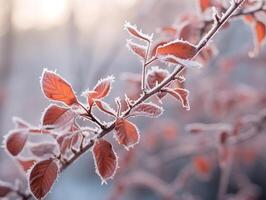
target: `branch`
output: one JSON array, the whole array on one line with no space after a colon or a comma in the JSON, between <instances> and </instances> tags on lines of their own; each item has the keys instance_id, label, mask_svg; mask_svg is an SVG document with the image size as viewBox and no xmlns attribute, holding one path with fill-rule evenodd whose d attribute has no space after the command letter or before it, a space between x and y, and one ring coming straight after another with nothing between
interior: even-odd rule
<instances>
[{"instance_id":1,"label":"branch","mask_svg":"<svg viewBox=\"0 0 266 200\"><path fill-rule=\"evenodd\" d=\"M137 100L134 103L131 107L126 110L122 116L122 117L126 117L130 113L132 109L149 98L153 95L159 92L165 86L173 80L175 76L179 74L182 70L184 70L185 66L177 66L175 70L163 81L155 87L150 90L146 93L143 93L141 97ZM216 24L215 25L198 44L197 47L197 54L204 48L209 41L217 32L222 26L230 17L240 6L245 0L241 0L239 3L235 3L231 5L231 6L223 16L220 21ZM85 152L91 148L96 140L103 137L114 129L115 125L114 121L110 126L103 130L93 139L87 144L85 145L83 149L78 152L63 166L61 172L65 169L73 162L77 159Z\"/></svg>"},{"instance_id":2,"label":"branch","mask_svg":"<svg viewBox=\"0 0 266 200\"><path fill-rule=\"evenodd\" d=\"M86 111L88 115L96 124L100 126L102 130L93 138L87 143L84 142L83 148L81 148L73 154L73 156L69 159L63 162L62 161L62 166L60 170L61 172L63 171L94 145L95 141L103 137L110 132L115 128L115 122L113 122L110 126L106 127L92 115L91 114L86 108L84 108ZM121 117L123 118L128 116L133 108L145 101L149 98L155 94L159 92L173 80L174 80L177 75L185 69L185 66L179 65L178 65L168 77L155 87L147 91L143 90L141 97L137 100L123 113ZM240 0L240 1L233 3L232 4L223 16L215 23L214 24L210 31L205 35L202 40L200 40L197 46L197 55L206 45L218 31L228 20L233 14L240 6L245 0ZM150 60L145 62L144 66L145 68L156 60L158 58L153 58ZM29 199L33 196L30 195L28 199ZM145 77L145 73L144 71L144 75ZM145 82L142 83L145 84Z\"/></svg>"}]
</instances>

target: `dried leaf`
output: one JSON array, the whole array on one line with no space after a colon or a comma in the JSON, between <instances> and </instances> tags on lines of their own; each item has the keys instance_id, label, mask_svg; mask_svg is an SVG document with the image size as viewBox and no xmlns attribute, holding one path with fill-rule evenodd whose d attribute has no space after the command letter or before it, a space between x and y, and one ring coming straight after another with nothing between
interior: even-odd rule
<instances>
[{"instance_id":1,"label":"dried leaf","mask_svg":"<svg viewBox=\"0 0 266 200\"><path fill-rule=\"evenodd\" d=\"M158 47L156 52L156 56L158 57L167 55L171 55L184 60L190 59L195 56L197 52L197 47L192 44L186 41L176 40L174 41L173 41Z\"/></svg>"},{"instance_id":2,"label":"dried leaf","mask_svg":"<svg viewBox=\"0 0 266 200\"><path fill-rule=\"evenodd\" d=\"M78 101L70 84L65 81L64 79L54 72L44 69L43 72L41 79L41 87L44 94L48 99L65 103L66 105L70 106L76 103L78 103Z\"/></svg>"},{"instance_id":3,"label":"dried leaf","mask_svg":"<svg viewBox=\"0 0 266 200\"><path fill-rule=\"evenodd\" d=\"M18 130L14 130L9 133L6 137L6 139L5 143L7 151L13 156L17 156L23 149L25 145L28 138L28 134L24 131L19 129Z\"/></svg>"},{"instance_id":4,"label":"dried leaf","mask_svg":"<svg viewBox=\"0 0 266 200\"><path fill-rule=\"evenodd\" d=\"M116 171L117 167L117 159L118 161L116 154L113 149L111 144L105 140L103 139L99 139L99 140L95 142L92 152L93 152L93 156L96 169L96 172L100 177L102 181L102 183L105 183L108 179L112 179Z\"/></svg>"},{"instance_id":5,"label":"dried leaf","mask_svg":"<svg viewBox=\"0 0 266 200\"><path fill-rule=\"evenodd\" d=\"M127 46L130 51L131 49L131 51L142 59L145 59L146 55L146 46L143 46L133 42L131 40L127 40Z\"/></svg>"},{"instance_id":6,"label":"dried leaf","mask_svg":"<svg viewBox=\"0 0 266 200\"><path fill-rule=\"evenodd\" d=\"M50 104L45 110L41 121L43 126L51 126L60 127L65 125L74 120L75 115L76 115L71 109L58 106L54 104Z\"/></svg>"},{"instance_id":7,"label":"dried leaf","mask_svg":"<svg viewBox=\"0 0 266 200\"><path fill-rule=\"evenodd\" d=\"M141 116L139 115L151 117L156 117L160 116L163 112L163 108L155 104L150 102L151 103L142 103L138 105L131 110L131 112L130 116Z\"/></svg>"},{"instance_id":8,"label":"dried leaf","mask_svg":"<svg viewBox=\"0 0 266 200\"><path fill-rule=\"evenodd\" d=\"M129 121L125 119L120 118L116 121L115 125L116 137L120 145L121 143L127 150L132 147L133 148L135 144L137 144L139 141L139 133L137 128L136 125Z\"/></svg>"},{"instance_id":9,"label":"dried leaf","mask_svg":"<svg viewBox=\"0 0 266 200\"><path fill-rule=\"evenodd\" d=\"M32 170L30 171L29 182L30 189L35 198L39 200L44 198L48 193L50 191L58 176L59 168L57 162L57 161L50 159L49 160L45 160L37 163L33 166Z\"/></svg>"},{"instance_id":10,"label":"dried leaf","mask_svg":"<svg viewBox=\"0 0 266 200\"><path fill-rule=\"evenodd\" d=\"M139 39L141 39L148 42L151 42L152 38L152 36L147 35L141 32L141 30L138 30L137 27L132 25L128 22L126 22L124 26L125 30L126 30L133 36Z\"/></svg>"},{"instance_id":11,"label":"dried leaf","mask_svg":"<svg viewBox=\"0 0 266 200\"><path fill-rule=\"evenodd\" d=\"M165 88L164 91L165 91L173 96L179 100L184 108L186 108L186 110L190 110L189 99L188 101L189 92L188 90L181 88L172 89L168 88Z\"/></svg>"}]
</instances>

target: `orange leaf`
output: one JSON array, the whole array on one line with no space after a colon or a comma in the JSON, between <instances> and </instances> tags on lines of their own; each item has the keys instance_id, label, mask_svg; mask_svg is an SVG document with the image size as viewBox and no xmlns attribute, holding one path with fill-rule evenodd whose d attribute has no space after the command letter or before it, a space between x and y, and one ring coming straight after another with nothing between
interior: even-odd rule
<instances>
[{"instance_id":1,"label":"orange leaf","mask_svg":"<svg viewBox=\"0 0 266 200\"><path fill-rule=\"evenodd\" d=\"M207 9L212 6L211 0L199 0L200 7L202 12L203 12Z\"/></svg>"},{"instance_id":2,"label":"orange leaf","mask_svg":"<svg viewBox=\"0 0 266 200\"><path fill-rule=\"evenodd\" d=\"M131 147L132 147L139 142L139 133L137 128L134 124L129 121L125 119L120 118L116 120L115 126L116 136L119 143L120 144L122 144L127 150Z\"/></svg>"},{"instance_id":3,"label":"orange leaf","mask_svg":"<svg viewBox=\"0 0 266 200\"><path fill-rule=\"evenodd\" d=\"M44 198L48 193L51 189L56 180L58 175L59 169L57 162L55 160L49 159L50 160L46 160L36 163L33 167L30 173L29 179L29 183L30 189L34 197L39 200Z\"/></svg>"},{"instance_id":4,"label":"orange leaf","mask_svg":"<svg viewBox=\"0 0 266 200\"><path fill-rule=\"evenodd\" d=\"M197 52L197 48L193 45L188 42L184 41L176 40L177 41L173 41L158 47L157 49L156 56L161 56L170 55L174 56L178 58L185 59L190 59L195 56Z\"/></svg>"},{"instance_id":5,"label":"orange leaf","mask_svg":"<svg viewBox=\"0 0 266 200\"><path fill-rule=\"evenodd\" d=\"M207 174L211 171L211 167L210 162L205 156L198 156L193 159L193 163L195 168L199 174Z\"/></svg>"},{"instance_id":6,"label":"orange leaf","mask_svg":"<svg viewBox=\"0 0 266 200\"><path fill-rule=\"evenodd\" d=\"M54 72L44 69L41 80L41 86L44 94L48 99L65 103L66 105L70 106L76 103L78 103L78 101L70 84L65 81L64 79Z\"/></svg>"},{"instance_id":7,"label":"orange leaf","mask_svg":"<svg viewBox=\"0 0 266 200\"><path fill-rule=\"evenodd\" d=\"M28 134L27 134L21 130L14 130L7 135L5 143L6 144L6 148L11 155L15 156L19 154L23 149L25 145L28 138Z\"/></svg>"},{"instance_id":8,"label":"orange leaf","mask_svg":"<svg viewBox=\"0 0 266 200\"><path fill-rule=\"evenodd\" d=\"M102 183L105 183L107 179L112 179L116 171L117 167L117 158L116 154L113 149L111 144L105 140L104 139L100 139L94 144L93 151L92 149L94 161L96 168L96 173L101 177Z\"/></svg>"},{"instance_id":9,"label":"orange leaf","mask_svg":"<svg viewBox=\"0 0 266 200\"><path fill-rule=\"evenodd\" d=\"M258 45L261 46L265 39L266 33L266 27L264 23L260 21L257 21L255 26L257 39Z\"/></svg>"}]
</instances>

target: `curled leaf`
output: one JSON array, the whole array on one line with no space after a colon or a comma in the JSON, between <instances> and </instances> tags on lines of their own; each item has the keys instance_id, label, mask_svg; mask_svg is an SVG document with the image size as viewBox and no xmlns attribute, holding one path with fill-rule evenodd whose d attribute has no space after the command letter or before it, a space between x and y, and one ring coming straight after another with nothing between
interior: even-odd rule
<instances>
[{"instance_id":1,"label":"curled leaf","mask_svg":"<svg viewBox=\"0 0 266 200\"><path fill-rule=\"evenodd\" d=\"M50 191L58 176L59 168L57 161L56 161L52 159L48 159L50 160L46 160L36 163L33 167L31 171L30 170L29 183L30 189L34 197L39 200L44 198L48 193Z\"/></svg>"},{"instance_id":2,"label":"curled leaf","mask_svg":"<svg viewBox=\"0 0 266 200\"><path fill-rule=\"evenodd\" d=\"M66 82L63 78L54 72L44 69L43 72L41 79L41 87L44 94L48 99L65 103L66 105L70 106L76 103L78 103L78 101L70 84Z\"/></svg>"},{"instance_id":3,"label":"curled leaf","mask_svg":"<svg viewBox=\"0 0 266 200\"><path fill-rule=\"evenodd\" d=\"M106 182L108 179L112 179L116 171L117 167L117 159L118 161L116 154L113 149L111 144L105 140L103 139L99 139L99 140L95 142L92 152L93 152L93 156L96 169L96 173L101 177L102 181L102 183Z\"/></svg>"},{"instance_id":4,"label":"curled leaf","mask_svg":"<svg viewBox=\"0 0 266 200\"><path fill-rule=\"evenodd\" d=\"M125 119L120 118L116 120L115 126L115 130L116 134L115 134L119 144L123 145L126 149L133 148L135 144L137 144L139 141L139 133L137 128L136 125L129 121Z\"/></svg>"},{"instance_id":5,"label":"curled leaf","mask_svg":"<svg viewBox=\"0 0 266 200\"><path fill-rule=\"evenodd\" d=\"M13 156L17 156L23 149L25 145L28 138L28 134L26 133L22 130L18 129L19 130L14 130L7 135L6 138L5 145L8 152Z\"/></svg>"}]
</instances>

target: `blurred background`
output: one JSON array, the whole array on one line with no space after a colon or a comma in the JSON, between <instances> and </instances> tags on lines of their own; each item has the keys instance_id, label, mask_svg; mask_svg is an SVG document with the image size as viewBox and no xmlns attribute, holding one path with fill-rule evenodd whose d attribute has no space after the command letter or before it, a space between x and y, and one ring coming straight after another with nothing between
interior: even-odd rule
<instances>
[{"instance_id":1,"label":"blurred background","mask_svg":"<svg viewBox=\"0 0 266 200\"><path fill-rule=\"evenodd\" d=\"M13 127L12 116L19 116L35 125L39 124L42 111L50 103L43 96L39 85L39 81L43 68L55 70L73 85L76 92L80 94L89 87L92 88L100 78L113 74L116 78L111 97L122 96L126 89L124 82L120 79L122 72L140 72L140 63L125 46L128 35L122 28L126 20L136 25L149 34L154 33L160 27L173 24L179 15L185 12L199 13L198 0L110 0L106 1L100 0L0 0L0 136L4 135ZM265 95L266 74L265 61L266 56L265 47L256 58L249 58L247 53L253 44L251 29L241 20L234 20L231 26L227 30L222 30L214 40L219 52L217 56L212 58L201 70L191 70L187 77L188 82L186 88L190 90L191 96L191 113L184 111L173 99L166 106L166 111L158 124L156 120L146 119L135 120L140 130L146 133L155 131L147 128L154 126L163 132L167 132L167 142L160 146L156 146L156 152L180 145L180 135L186 134L184 128L186 124L195 122L212 123L231 123L239 116L246 114L256 114L265 107ZM101 185L100 180L95 173L92 157L89 152L62 174L47 199L77 199L81 200L90 199L108 199L113 190L116 177L106 185ZM207 183L196 180L185 190L190 194L195 194L193 198L188 196L183 199L214 199L217 192L220 172L216 168ZM249 175L259 187L261 192L258 199L265 199L266 181L265 174L265 155L256 159ZM14 181L15 177L23 177L15 163L2 149L0 155L0 179ZM179 160L172 160L158 167L153 173L170 183L188 159ZM212 105L216 104L214 97L221 97L225 102L227 97L239 93L252 99L245 105L236 103L219 114L213 114ZM163 198L145 187L138 186L125 194L122 199L161 199ZM142 172L146 164L153 165L153 159L146 160L142 158L133 166ZM254 143L260 147L259 152L263 152L265 143ZM258 102L258 94L264 95L264 99ZM145 148L149 145L143 141L141 145ZM170 130L164 130L165 122ZM124 152L119 146L117 152ZM230 73L223 71L230 69ZM233 62L230 58L236 58ZM159 155L156 159L162 159ZM191 176L193 180L198 178Z\"/></svg>"}]
</instances>

